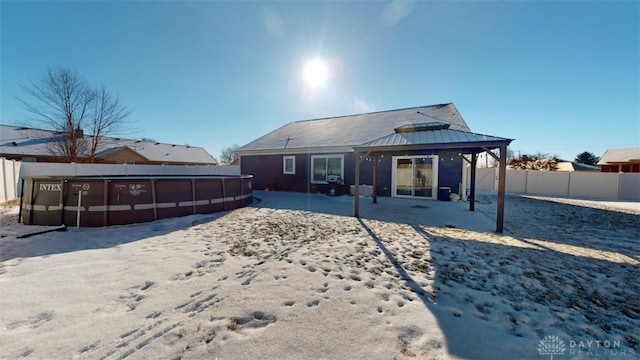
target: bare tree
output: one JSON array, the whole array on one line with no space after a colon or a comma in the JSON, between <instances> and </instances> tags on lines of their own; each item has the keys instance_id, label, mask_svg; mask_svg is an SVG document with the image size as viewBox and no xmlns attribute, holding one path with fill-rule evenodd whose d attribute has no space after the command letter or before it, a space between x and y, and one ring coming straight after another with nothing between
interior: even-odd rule
<instances>
[{"instance_id":1,"label":"bare tree","mask_svg":"<svg viewBox=\"0 0 640 360\"><path fill-rule=\"evenodd\" d=\"M103 136L117 132L123 121L132 111L122 106L118 98L111 95L103 85L95 92L91 116L91 122L90 126L92 138L91 141L90 156L91 162L94 162L97 149Z\"/></svg>"},{"instance_id":2,"label":"bare tree","mask_svg":"<svg viewBox=\"0 0 640 360\"><path fill-rule=\"evenodd\" d=\"M491 157L486 153L484 153L485 160L485 164L479 164L479 167L484 167L495 168L499 166L499 161L492 157ZM506 158L507 164L508 164L516 158L515 153L512 149L508 148L507 147L506 154Z\"/></svg>"},{"instance_id":3,"label":"bare tree","mask_svg":"<svg viewBox=\"0 0 640 360\"><path fill-rule=\"evenodd\" d=\"M238 159L238 154L237 156L236 152L239 147L240 146L237 144L233 144L232 146L225 148L221 151L220 158L220 163L225 164L231 164Z\"/></svg>"},{"instance_id":4,"label":"bare tree","mask_svg":"<svg viewBox=\"0 0 640 360\"><path fill-rule=\"evenodd\" d=\"M103 137L116 131L119 126L131 111L121 105L118 99L109 94L103 86L95 90L83 77L76 72L65 68L60 67L54 70L50 68L38 82L31 81L26 85L20 86L30 98L29 100L17 98L33 116L33 121L43 128L57 132L57 136L51 140L49 149L53 155L61 156L70 161L78 161L88 156L91 161L95 161L95 153ZM84 136L85 128L93 136L90 141Z\"/></svg>"}]
</instances>

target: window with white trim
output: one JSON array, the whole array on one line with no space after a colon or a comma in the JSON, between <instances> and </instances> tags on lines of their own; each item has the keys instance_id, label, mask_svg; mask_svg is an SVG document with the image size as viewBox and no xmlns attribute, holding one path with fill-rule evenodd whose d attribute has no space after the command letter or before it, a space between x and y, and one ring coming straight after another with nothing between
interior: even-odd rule
<instances>
[{"instance_id":1,"label":"window with white trim","mask_svg":"<svg viewBox=\"0 0 640 360\"><path fill-rule=\"evenodd\" d=\"M283 156L283 174L295 174L295 156Z\"/></svg>"},{"instance_id":2,"label":"window with white trim","mask_svg":"<svg viewBox=\"0 0 640 360\"><path fill-rule=\"evenodd\" d=\"M336 175L343 179L344 179L344 155L311 155L311 183L326 183L328 175Z\"/></svg>"}]
</instances>

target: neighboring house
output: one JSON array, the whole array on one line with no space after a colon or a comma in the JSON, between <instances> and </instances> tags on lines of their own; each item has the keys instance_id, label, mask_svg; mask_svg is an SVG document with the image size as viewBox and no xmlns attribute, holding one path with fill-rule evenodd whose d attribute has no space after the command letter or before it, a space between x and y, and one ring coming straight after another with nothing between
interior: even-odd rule
<instances>
[{"instance_id":1,"label":"neighboring house","mask_svg":"<svg viewBox=\"0 0 640 360\"><path fill-rule=\"evenodd\" d=\"M621 149L607 149L604 154L598 162L597 164L600 168L601 172L625 172L640 173L640 148L625 148Z\"/></svg>"},{"instance_id":2,"label":"neighboring house","mask_svg":"<svg viewBox=\"0 0 640 360\"><path fill-rule=\"evenodd\" d=\"M216 161L204 148L185 145L178 145L147 141L107 137L103 137L100 141L95 160L96 163L160 164L177 165L217 165ZM0 125L0 157L22 161L51 162L67 162L63 157L52 154L52 143L59 141L63 134L52 131L7 125ZM82 161L88 162L90 155L85 153Z\"/></svg>"},{"instance_id":3,"label":"neighboring house","mask_svg":"<svg viewBox=\"0 0 640 360\"><path fill-rule=\"evenodd\" d=\"M464 154L475 154L471 158L475 165L476 155L488 149L503 148L504 152L511 139L472 133L455 106L452 103L329 118L291 122L237 149L240 160L241 173L254 175L253 184L254 189L269 189L300 192L328 192L337 185L339 192L348 193L350 185L354 185L358 175L360 184L376 184L375 193L383 196L427 198L437 199L439 188L449 188L452 193L462 192ZM356 152L359 158L356 166Z\"/></svg>"}]
</instances>

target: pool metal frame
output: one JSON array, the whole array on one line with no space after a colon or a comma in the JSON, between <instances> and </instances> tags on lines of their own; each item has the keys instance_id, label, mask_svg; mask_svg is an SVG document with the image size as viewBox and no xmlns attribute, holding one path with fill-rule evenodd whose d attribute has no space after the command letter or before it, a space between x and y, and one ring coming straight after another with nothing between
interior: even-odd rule
<instances>
[{"instance_id":1,"label":"pool metal frame","mask_svg":"<svg viewBox=\"0 0 640 360\"><path fill-rule=\"evenodd\" d=\"M194 214L204 214L235 209L249 205L253 202L252 183L253 175L227 176L202 176L192 175L172 176L44 176L26 177L22 179L19 220L27 225L102 226L132 224Z\"/></svg>"}]
</instances>

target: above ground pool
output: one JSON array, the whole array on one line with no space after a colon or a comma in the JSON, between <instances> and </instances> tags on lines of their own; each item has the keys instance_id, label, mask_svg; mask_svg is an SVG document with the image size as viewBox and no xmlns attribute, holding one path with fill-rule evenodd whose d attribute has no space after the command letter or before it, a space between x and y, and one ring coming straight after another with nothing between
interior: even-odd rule
<instances>
[{"instance_id":1,"label":"above ground pool","mask_svg":"<svg viewBox=\"0 0 640 360\"><path fill-rule=\"evenodd\" d=\"M92 227L138 223L173 217L195 214L204 214L240 208L252 203L252 175L243 175L239 176L130 176L78 177L23 177L20 211L21 221L27 225L58 225Z\"/></svg>"}]
</instances>

